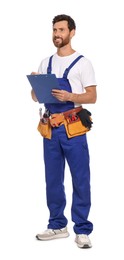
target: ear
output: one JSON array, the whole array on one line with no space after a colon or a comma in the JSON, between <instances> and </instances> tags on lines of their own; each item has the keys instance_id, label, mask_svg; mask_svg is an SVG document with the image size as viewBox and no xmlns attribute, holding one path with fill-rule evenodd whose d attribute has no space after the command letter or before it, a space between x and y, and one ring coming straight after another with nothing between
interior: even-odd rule
<instances>
[{"instance_id":1,"label":"ear","mask_svg":"<svg viewBox=\"0 0 124 260\"><path fill-rule=\"evenodd\" d=\"M70 37L72 38L75 34L75 29L73 29L70 33Z\"/></svg>"}]
</instances>

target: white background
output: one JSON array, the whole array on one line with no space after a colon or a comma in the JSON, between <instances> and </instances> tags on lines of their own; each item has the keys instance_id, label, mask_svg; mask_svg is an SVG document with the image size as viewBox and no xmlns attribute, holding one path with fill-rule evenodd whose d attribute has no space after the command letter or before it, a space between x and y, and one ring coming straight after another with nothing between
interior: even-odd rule
<instances>
[{"instance_id":1,"label":"white background","mask_svg":"<svg viewBox=\"0 0 124 260\"><path fill-rule=\"evenodd\" d=\"M124 217L123 208L124 203L123 174L124 170L123 161L123 101L124 75L123 70L124 56L123 45L124 47L123 28L124 21L123 14L123 1L106 0L102 1L98 0L77 0L73 2L67 0L59 1L55 0L51 1L31 0L20 1L14 0L5 0L1 1L0 12L0 255L0 259L16 259L20 260L25 259L66 259L69 257L100 260L107 259L123 259L124 255L123 250ZM94 231L90 236L93 246L92 250L82 250L77 247L74 241L73 225L70 212L72 192L70 173L67 165L65 176L65 185L67 200L67 204L65 213L69 221L68 227L70 232L70 238L45 242L35 241L35 235L46 228L49 213L46 206L44 171L42 145L42 139L37 131L39 105L31 100L30 93L30 86L25 75L37 70L42 59L53 54L56 50L52 42L52 20L54 16L62 13L71 15L76 22L77 28L76 34L72 42L73 48L91 60L95 70L98 87L98 99L96 104L87 106L92 112L94 123L92 131L88 134L88 138L91 161L91 178L92 206L89 218L94 224Z\"/></svg>"}]
</instances>

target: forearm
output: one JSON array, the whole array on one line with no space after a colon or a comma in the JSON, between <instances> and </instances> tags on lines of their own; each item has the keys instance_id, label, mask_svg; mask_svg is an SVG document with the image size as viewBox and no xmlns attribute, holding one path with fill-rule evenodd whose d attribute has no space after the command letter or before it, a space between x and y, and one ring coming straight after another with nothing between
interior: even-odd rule
<instances>
[{"instance_id":1,"label":"forearm","mask_svg":"<svg viewBox=\"0 0 124 260\"><path fill-rule=\"evenodd\" d=\"M32 88L31 92L31 96L34 101L37 102L37 99L35 94Z\"/></svg>"},{"instance_id":2,"label":"forearm","mask_svg":"<svg viewBox=\"0 0 124 260\"><path fill-rule=\"evenodd\" d=\"M96 95L90 95L90 93L85 92L87 93L78 94L74 93L70 93L69 96L68 102L69 101L76 103L83 104L89 104L97 102L96 101Z\"/></svg>"},{"instance_id":3,"label":"forearm","mask_svg":"<svg viewBox=\"0 0 124 260\"><path fill-rule=\"evenodd\" d=\"M33 99L36 103L38 101L34 92L32 88L31 93L32 100ZM32 72L31 75L38 75L40 73L36 72Z\"/></svg>"},{"instance_id":4,"label":"forearm","mask_svg":"<svg viewBox=\"0 0 124 260\"><path fill-rule=\"evenodd\" d=\"M58 100L63 101L70 101L75 103L84 104L88 104L95 103L96 101L96 95L97 97L96 90L96 86L90 86L85 89L86 91L83 93L79 94L75 93L71 93L67 91L63 90L59 90L55 89L52 90L52 95L58 99Z\"/></svg>"}]
</instances>

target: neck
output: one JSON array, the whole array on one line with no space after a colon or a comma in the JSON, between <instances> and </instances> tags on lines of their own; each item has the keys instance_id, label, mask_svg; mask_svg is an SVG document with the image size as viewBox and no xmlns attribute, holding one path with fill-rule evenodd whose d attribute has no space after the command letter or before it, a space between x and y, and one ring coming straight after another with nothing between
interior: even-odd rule
<instances>
[{"instance_id":1,"label":"neck","mask_svg":"<svg viewBox=\"0 0 124 260\"><path fill-rule=\"evenodd\" d=\"M74 53L75 51L75 49L74 51L70 45L66 45L62 47L57 49L57 54L60 56L68 56Z\"/></svg>"}]
</instances>

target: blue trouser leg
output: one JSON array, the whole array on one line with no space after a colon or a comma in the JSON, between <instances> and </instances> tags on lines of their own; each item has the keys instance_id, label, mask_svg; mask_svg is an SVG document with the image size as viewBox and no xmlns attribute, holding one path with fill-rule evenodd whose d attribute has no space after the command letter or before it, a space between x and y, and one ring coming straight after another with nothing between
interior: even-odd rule
<instances>
[{"instance_id":1,"label":"blue trouser leg","mask_svg":"<svg viewBox=\"0 0 124 260\"><path fill-rule=\"evenodd\" d=\"M73 188L72 214L72 219L75 224L74 227L74 232L77 234L91 234L93 227L92 223L88 220L88 216L90 209L91 204L90 197L90 178L89 159L89 155L86 137L86 135L79 136L72 138L68 139L65 131L64 126L62 126L53 130L53 133L51 141L46 139L44 143L45 155L46 176L47 190L47 200L48 206L50 210L50 221L49 228L55 226L56 228L61 226L63 222L63 227L67 225L67 221L63 214L64 209L65 205L65 198L63 182L64 176L64 158L66 158L70 168L72 178Z\"/></svg>"},{"instance_id":2,"label":"blue trouser leg","mask_svg":"<svg viewBox=\"0 0 124 260\"><path fill-rule=\"evenodd\" d=\"M63 228L67 225L67 220L63 213L66 203L66 199L64 189L64 183L63 185L64 179L65 159L63 151L61 147L57 133L57 129L53 129L52 138L51 140L45 139L44 140L44 153L45 169L46 185L47 205L49 209L50 213L48 228L54 229L58 229Z\"/></svg>"},{"instance_id":3,"label":"blue trouser leg","mask_svg":"<svg viewBox=\"0 0 124 260\"><path fill-rule=\"evenodd\" d=\"M93 225L89 220L88 222L88 217L91 205L90 186L90 178L89 157L89 153L87 144L86 135L81 135L83 136L78 136L71 139L67 141L69 145L65 145L65 143L63 143L62 148L64 145L64 151L68 164L70 168L72 179L73 188L72 209L72 221L75 223L74 228L74 232L77 234L85 234L89 235L92 231L93 229Z\"/></svg>"}]
</instances>

